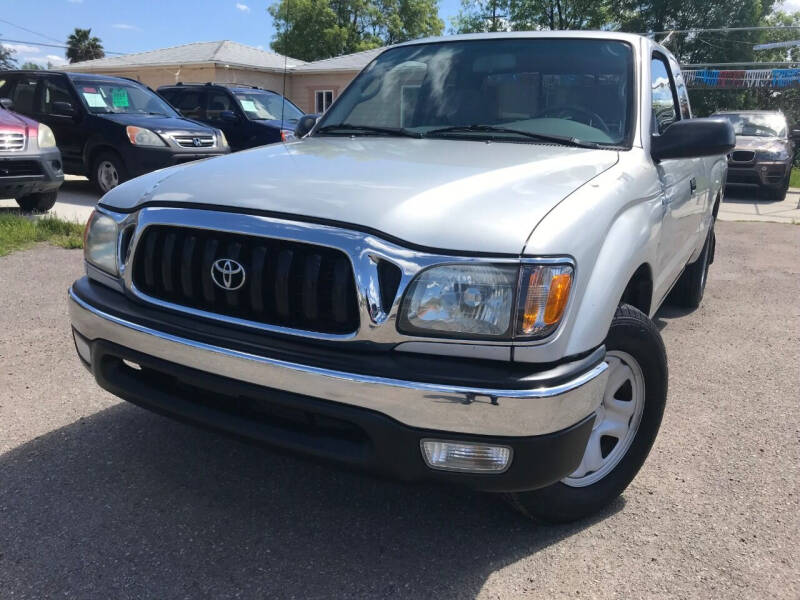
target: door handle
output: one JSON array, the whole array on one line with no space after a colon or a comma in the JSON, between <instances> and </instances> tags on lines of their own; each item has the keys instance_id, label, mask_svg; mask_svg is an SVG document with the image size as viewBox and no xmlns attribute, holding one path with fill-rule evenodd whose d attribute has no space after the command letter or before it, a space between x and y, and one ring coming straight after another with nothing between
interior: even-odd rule
<instances>
[{"instance_id":1,"label":"door handle","mask_svg":"<svg viewBox=\"0 0 800 600\"><path fill-rule=\"evenodd\" d=\"M697 186L696 179L695 177L691 177L689 181L691 194L694 194L696 190Z\"/></svg>"}]
</instances>

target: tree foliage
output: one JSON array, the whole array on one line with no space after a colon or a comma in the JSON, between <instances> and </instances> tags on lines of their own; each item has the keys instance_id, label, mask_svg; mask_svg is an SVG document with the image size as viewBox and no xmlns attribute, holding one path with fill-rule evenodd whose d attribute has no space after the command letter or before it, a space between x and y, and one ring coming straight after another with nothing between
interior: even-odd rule
<instances>
[{"instance_id":1,"label":"tree foliage","mask_svg":"<svg viewBox=\"0 0 800 600\"><path fill-rule=\"evenodd\" d=\"M552 30L562 30L599 29L610 23L610 3L606 0L462 0L461 9L453 21L451 29L456 33L464 33L498 31L519 31L547 29Z\"/></svg>"},{"instance_id":2,"label":"tree foliage","mask_svg":"<svg viewBox=\"0 0 800 600\"><path fill-rule=\"evenodd\" d=\"M28 62L23 63L20 68L24 70L44 70L44 67L36 63L28 61Z\"/></svg>"},{"instance_id":3,"label":"tree foliage","mask_svg":"<svg viewBox=\"0 0 800 600\"><path fill-rule=\"evenodd\" d=\"M16 61L14 58L15 50L12 49L0 44L0 70L10 70L16 68Z\"/></svg>"},{"instance_id":4,"label":"tree foliage","mask_svg":"<svg viewBox=\"0 0 800 600\"><path fill-rule=\"evenodd\" d=\"M438 16L438 5L436 0L280 0L267 9L276 25L276 33L271 44L272 49L281 54L307 61L317 60L378 47L420 37L441 34L444 24Z\"/></svg>"},{"instance_id":5,"label":"tree foliage","mask_svg":"<svg viewBox=\"0 0 800 600\"><path fill-rule=\"evenodd\" d=\"M105 53L100 39L95 36L91 36L91 29L85 29L75 28L74 32L67 37L67 48L65 54L70 63L85 61L104 57Z\"/></svg>"}]
</instances>

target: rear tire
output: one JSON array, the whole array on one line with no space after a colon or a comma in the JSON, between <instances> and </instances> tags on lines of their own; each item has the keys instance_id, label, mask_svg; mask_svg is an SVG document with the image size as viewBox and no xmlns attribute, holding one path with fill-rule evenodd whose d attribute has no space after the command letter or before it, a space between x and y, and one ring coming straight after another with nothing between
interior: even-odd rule
<instances>
[{"instance_id":1,"label":"rear tire","mask_svg":"<svg viewBox=\"0 0 800 600\"><path fill-rule=\"evenodd\" d=\"M617 309L605 342L609 367L608 383L581 463L574 473L557 483L538 490L508 494L507 499L518 510L530 518L550 522L570 522L596 513L619 496L634 478L646 459L658 433L666 401L668 373L666 352L660 334L651 320L636 308L623 303Z\"/></svg>"},{"instance_id":2,"label":"rear tire","mask_svg":"<svg viewBox=\"0 0 800 600\"><path fill-rule=\"evenodd\" d=\"M115 187L128 179L127 171L121 158L116 154L112 152L101 152L95 159L92 166L91 178L97 190L103 195Z\"/></svg>"},{"instance_id":3,"label":"rear tire","mask_svg":"<svg viewBox=\"0 0 800 600\"><path fill-rule=\"evenodd\" d=\"M691 309L695 309L699 307L702 301L707 280L708 271L715 251L715 235L713 222L700 255L693 263L687 266L672 290L668 299L671 304Z\"/></svg>"},{"instance_id":4,"label":"rear tire","mask_svg":"<svg viewBox=\"0 0 800 600\"><path fill-rule=\"evenodd\" d=\"M23 197L17 198L16 201L22 210L26 212L46 212L54 206L57 198L57 191L52 191L50 192L35 193Z\"/></svg>"}]
</instances>

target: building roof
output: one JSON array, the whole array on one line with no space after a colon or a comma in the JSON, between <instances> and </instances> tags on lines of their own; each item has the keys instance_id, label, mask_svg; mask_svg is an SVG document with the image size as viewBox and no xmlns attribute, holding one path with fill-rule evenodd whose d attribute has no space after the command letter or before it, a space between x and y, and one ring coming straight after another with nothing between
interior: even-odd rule
<instances>
[{"instance_id":1,"label":"building roof","mask_svg":"<svg viewBox=\"0 0 800 600\"><path fill-rule=\"evenodd\" d=\"M133 67L202 64L212 63L253 69L282 71L286 67L291 68L305 64L303 61L227 40L211 42L198 42L149 51L84 61L60 67L67 71L75 70L80 71L88 70L117 69Z\"/></svg>"},{"instance_id":2,"label":"building roof","mask_svg":"<svg viewBox=\"0 0 800 600\"><path fill-rule=\"evenodd\" d=\"M292 71L297 73L320 72L343 71L360 71L386 48L381 47L364 51L316 61L302 64L293 68Z\"/></svg>"}]
</instances>

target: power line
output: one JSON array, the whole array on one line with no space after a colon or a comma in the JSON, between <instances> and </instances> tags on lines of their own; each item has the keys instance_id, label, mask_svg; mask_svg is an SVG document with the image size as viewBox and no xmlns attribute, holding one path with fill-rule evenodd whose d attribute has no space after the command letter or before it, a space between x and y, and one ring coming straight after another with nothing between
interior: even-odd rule
<instances>
[{"instance_id":1,"label":"power line","mask_svg":"<svg viewBox=\"0 0 800 600\"><path fill-rule=\"evenodd\" d=\"M0 42L16 43L21 44L31 45L54 48L67 49L68 46L61 44L50 44L39 42L16 40L5 38L0 38ZM122 55L127 53L107 51L105 49L103 53L107 54Z\"/></svg>"},{"instance_id":2,"label":"power line","mask_svg":"<svg viewBox=\"0 0 800 600\"><path fill-rule=\"evenodd\" d=\"M60 40L53 38L49 36L33 30L23 27L11 22L4 19L0 19L0 22L5 23L14 27L32 34L37 35L46 39L57 42L60 42Z\"/></svg>"},{"instance_id":3,"label":"power line","mask_svg":"<svg viewBox=\"0 0 800 600\"><path fill-rule=\"evenodd\" d=\"M652 32L640 32L640 35L652 36L673 33L694 33L717 32L755 31L764 30L789 30L800 29L800 26L787 25L785 26L761 26L741 27L719 28L699 28L679 30L681 29Z\"/></svg>"}]
</instances>

